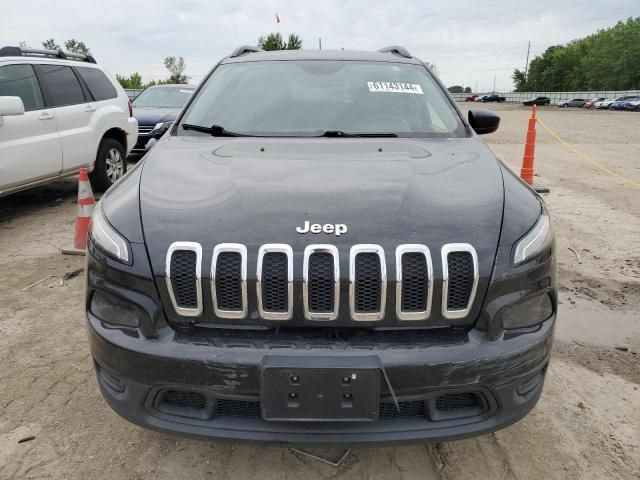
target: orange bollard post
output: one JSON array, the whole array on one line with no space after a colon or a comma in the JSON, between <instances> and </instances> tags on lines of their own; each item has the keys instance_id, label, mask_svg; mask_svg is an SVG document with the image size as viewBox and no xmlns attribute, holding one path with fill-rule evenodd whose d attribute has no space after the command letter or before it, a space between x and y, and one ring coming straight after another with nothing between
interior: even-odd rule
<instances>
[{"instance_id":1,"label":"orange bollard post","mask_svg":"<svg viewBox=\"0 0 640 480\"><path fill-rule=\"evenodd\" d=\"M74 248L81 250L86 250L88 234L88 230L91 217L95 205L95 201L89 180L86 168L81 168L79 173L78 194L78 212L75 224Z\"/></svg>"},{"instance_id":2,"label":"orange bollard post","mask_svg":"<svg viewBox=\"0 0 640 480\"><path fill-rule=\"evenodd\" d=\"M534 104L532 108L531 115L529 119L528 127L525 144L523 160L521 171L521 178L529 185L533 186L534 168L535 145L536 139L536 105Z\"/></svg>"}]
</instances>

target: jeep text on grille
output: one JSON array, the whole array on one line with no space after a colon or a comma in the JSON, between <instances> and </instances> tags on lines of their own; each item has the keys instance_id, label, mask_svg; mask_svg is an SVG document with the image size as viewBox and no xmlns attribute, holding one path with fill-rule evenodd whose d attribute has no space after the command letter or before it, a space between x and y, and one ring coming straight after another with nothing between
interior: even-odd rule
<instances>
[{"instance_id":1,"label":"jeep text on grille","mask_svg":"<svg viewBox=\"0 0 640 480\"><path fill-rule=\"evenodd\" d=\"M328 51L265 52L243 46L217 64L164 135L132 171L100 200L93 217L88 250L86 306L90 341L100 389L110 406L124 418L146 427L201 437L299 444L391 444L460 438L503 428L528 414L540 397L550 356L557 307L555 251L551 224L542 200L502 165L478 136L498 129L499 118L491 112L472 110L465 119L434 74L401 46L374 52Z\"/></svg>"}]
</instances>

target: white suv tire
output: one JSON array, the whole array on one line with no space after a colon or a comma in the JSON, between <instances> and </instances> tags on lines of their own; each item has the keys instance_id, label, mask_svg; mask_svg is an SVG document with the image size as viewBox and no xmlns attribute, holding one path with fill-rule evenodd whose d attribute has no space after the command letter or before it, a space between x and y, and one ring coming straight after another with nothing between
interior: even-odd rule
<instances>
[{"instance_id":1,"label":"white suv tire","mask_svg":"<svg viewBox=\"0 0 640 480\"><path fill-rule=\"evenodd\" d=\"M103 138L99 146L94 168L90 175L92 187L95 191L104 192L110 187L126 173L127 167L126 156L124 147L118 140L111 138Z\"/></svg>"}]
</instances>

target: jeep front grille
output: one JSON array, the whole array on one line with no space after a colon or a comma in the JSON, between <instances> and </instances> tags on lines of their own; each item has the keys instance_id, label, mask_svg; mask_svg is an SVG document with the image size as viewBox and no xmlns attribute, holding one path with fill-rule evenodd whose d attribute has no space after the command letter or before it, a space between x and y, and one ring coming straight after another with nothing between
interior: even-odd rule
<instances>
[{"instance_id":1,"label":"jeep front grille","mask_svg":"<svg viewBox=\"0 0 640 480\"><path fill-rule=\"evenodd\" d=\"M350 307L352 319L356 321L377 321L384 318L386 299L386 264L384 251L380 245L363 245L352 246L350 256Z\"/></svg>"},{"instance_id":2,"label":"jeep front grille","mask_svg":"<svg viewBox=\"0 0 640 480\"><path fill-rule=\"evenodd\" d=\"M305 248L303 270L303 297L305 318L309 320L334 320L338 317L339 294L339 280L340 276L338 251L336 247L331 245L311 245Z\"/></svg>"},{"instance_id":3,"label":"jeep front grille","mask_svg":"<svg viewBox=\"0 0 640 480\"><path fill-rule=\"evenodd\" d=\"M221 318L237 319L245 318L247 313L247 289L246 285L247 271L247 250L245 245L229 243L217 245L214 249L212 264L211 277L212 296L215 314Z\"/></svg>"},{"instance_id":4,"label":"jeep front grille","mask_svg":"<svg viewBox=\"0 0 640 480\"><path fill-rule=\"evenodd\" d=\"M341 286L339 250L333 245L309 245L304 250L302 291L297 290L294 299L293 274L293 252L291 246L283 244L265 244L258 249L256 278L257 316L265 320L292 320L295 299L302 295L304 319L315 321L333 321L339 317ZM395 316L398 321L429 320L432 316L435 278L431 253L428 247L418 244L404 244L395 249ZM349 312L352 322L375 322L384 319L386 314L387 272L385 252L380 245L361 244L351 247L349 255ZM250 317L247 284L247 249L243 244L218 244L214 249L211 264L210 288L214 314L219 319L245 319ZM449 319L465 318L473 306L479 279L478 258L475 250L470 244L446 244L441 249L442 273L442 317ZM166 285L176 314L189 317L202 315L203 305L201 282L202 248L197 242L176 242L169 247L166 259Z\"/></svg>"},{"instance_id":5,"label":"jeep front grille","mask_svg":"<svg viewBox=\"0 0 640 480\"><path fill-rule=\"evenodd\" d=\"M402 320L424 320L430 317L433 292L433 270L430 250L424 245L409 244L396 247L396 316Z\"/></svg>"},{"instance_id":6,"label":"jeep front grille","mask_svg":"<svg viewBox=\"0 0 640 480\"><path fill-rule=\"evenodd\" d=\"M269 244L261 246L258 254L257 281L258 308L260 317L269 320L288 320L292 318L293 304L293 253L290 246L282 244Z\"/></svg>"},{"instance_id":7,"label":"jeep front grille","mask_svg":"<svg viewBox=\"0 0 640 480\"><path fill-rule=\"evenodd\" d=\"M202 248L200 244L192 242L175 242L168 249L166 260L166 283L173 306L177 313L184 316L201 316L202 310L201 268L202 260Z\"/></svg>"},{"instance_id":8,"label":"jeep front grille","mask_svg":"<svg viewBox=\"0 0 640 480\"><path fill-rule=\"evenodd\" d=\"M443 316L450 319L465 317L469 312L475 296L479 276L477 255L475 250L470 244L446 244L442 249L443 283L442 308Z\"/></svg>"}]
</instances>

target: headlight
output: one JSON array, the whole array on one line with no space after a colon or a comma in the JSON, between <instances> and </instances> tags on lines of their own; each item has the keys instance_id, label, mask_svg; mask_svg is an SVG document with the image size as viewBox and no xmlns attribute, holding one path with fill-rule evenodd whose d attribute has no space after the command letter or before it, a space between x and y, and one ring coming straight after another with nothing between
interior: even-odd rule
<instances>
[{"instance_id":1,"label":"headlight","mask_svg":"<svg viewBox=\"0 0 640 480\"><path fill-rule=\"evenodd\" d=\"M549 217L546 210L542 209L542 212L538 221L528 233L516 243L513 261L516 265L523 263L541 252L549 246L553 239L553 232L551 226Z\"/></svg>"},{"instance_id":2,"label":"headlight","mask_svg":"<svg viewBox=\"0 0 640 480\"><path fill-rule=\"evenodd\" d=\"M118 233L108 222L104 216L100 203L98 203L91 218L90 237L97 246L107 254L113 258L123 263L129 263L130 256L129 251L129 246L127 240Z\"/></svg>"},{"instance_id":3,"label":"headlight","mask_svg":"<svg viewBox=\"0 0 640 480\"><path fill-rule=\"evenodd\" d=\"M160 122L155 125L153 132L156 134L163 134L173 125L173 121L170 121L166 122Z\"/></svg>"}]
</instances>

